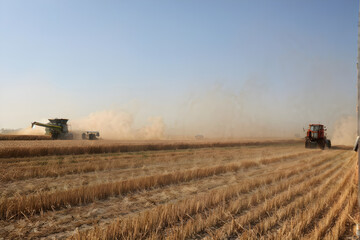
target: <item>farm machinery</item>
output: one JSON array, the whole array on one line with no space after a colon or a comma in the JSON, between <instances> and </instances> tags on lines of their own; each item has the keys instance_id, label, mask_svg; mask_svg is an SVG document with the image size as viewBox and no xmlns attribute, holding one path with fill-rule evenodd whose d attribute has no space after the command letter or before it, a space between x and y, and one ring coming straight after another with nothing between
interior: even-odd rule
<instances>
[{"instance_id":1,"label":"farm machinery","mask_svg":"<svg viewBox=\"0 0 360 240\"><path fill-rule=\"evenodd\" d=\"M324 147L331 148L331 141L328 139L327 138L325 132L327 129L321 124L310 124L308 130L307 129L307 134L305 138L305 148L316 148L318 147L323 150L326 148Z\"/></svg>"},{"instance_id":2,"label":"farm machinery","mask_svg":"<svg viewBox=\"0 0 360 240\"><path fill-rule=\"evenodd\" d=\"M68 119L60 119L56 118L54 119L48 119L49 123L46 124L38 122L34 122L32 123L32 127L37 126L45 127L45 133L46 135L50 135L52 139L61 139L66 140L66 139L70 140L75 138L74 137L73 133L69 132L68 126L67 121L68 123ZM82 139L85 139L94 140L98 138L100 134L96 131L89 131L82 133Z\"/></svg>"},{"instance_id":3,"label":"farm machinery","mask_svg":"<svg viewBox=\"0 0 360 240\"><path fill-rule=\"evenodd\" d=\"M93 140L97 139L98 136L99 138L99 132L97 131L87 131L83 133L82 134L82 139L86 140L85 139Z\"/></svg>"}]
</instances>

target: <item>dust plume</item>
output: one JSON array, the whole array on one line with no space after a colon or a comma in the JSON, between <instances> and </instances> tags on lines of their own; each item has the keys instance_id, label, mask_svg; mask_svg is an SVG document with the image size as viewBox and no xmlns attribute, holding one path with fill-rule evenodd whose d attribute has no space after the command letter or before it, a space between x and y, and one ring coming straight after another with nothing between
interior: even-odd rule
<instances>
[{"instance_id":1,"label":"dust plume","mask_svg":"<svg viewBox=\"0 0 360 240\"><path fill-rule=\"evenodd\" d=\"M152 117L148 118L148 120L150 123L150 125L148 125L139 129L136 133L136 138L139 139L162 139L164 138L165 130L165 125L162 118L160 117Z\"/></svg>"},{"instance_id":2,"label":"dust plume","mask_svg":"<svg viewBox=\"0 0 360 240\"><path fill-rule=\"evenodd\" d=\"M134 127L134 119L133 115L127 112L121 111L106 110L92 113L88 116L84 118L76 120L71 121L72 129L75 131L84 131L88 130L93 131L99 131L102 138L107 139L120 139L124 140L141 139L164 139L165 125L161 117L153 117L148 119L149 124L145 126L138 128Z\"/></svg>"},{"instance_id":3,"label":"dust plume","mask_svg":"<svg viewBox=\"0 0 360 240\"><path fill-rule=\"evenodd\" d=\"M344 116L351 115L355 108L353 99L349 97L345 98L333 79L326 74L324 80L319 72L309 75L309 80L296 82L296 86L292 87L290 83L282 87L278 94L274 94L274 87L265 80L258 77L250 78L241 84L237 88L232 86L230 88L223 84L204 87L199 91L190 93L185 103L177 109L177 116L173 123L169 123L169 134L185 136L194 136L198 134L213 138L293 138L305 137L303 130L311 123L321 123L328 127L329 138L335 137L334 144L340 144L344 142L348 144L354 141L354 125L350 117L337 121ZM334 126L337 130L343 121L349 126L340 126L347 129L334 131ZM324 97L319 97L319 93L324 93ZM319 66L318 71L325 72ZM323 91L326 85L326 92ZM309 90L308 86L313 86Z\"/></svg>"},{"instance_id":4,"label":"dust plume","mask_svg":"<svg viewBox=\"0 0 360 240\"><path fill-rule=\"evenodd\" d=\"M12 129L4 129L0 130L0 133L8 135L44 135L45 133L45 129L43 128L38 128L26 127L28 128Z\"/></svg>"},{"instance_id":5,"label":"dust plume","mask_svg":"<svg viewBox=\"0 0 360 240\"><path fill-rule=\"evenodd\" d=\"M23 128L14 132L15 135L44 135L45 133L45 128L40 127L36 128L28 127L27 128Z\"/></svg>"},{"instance_id":6,"label":"dust plume","mask_svg":"<svg viewBox=\"0 0 360 240\"><path fill-rule=\"evenodd\" d=\"M352 116L345 116L347 117L342 117L342 118L335 122L334 127L332 139L331 139L333 144L338 145L353 145L355 141L356 137L356 118Z\"/></svg>"},{"instance_id":7,"label":"dust plume","mask_svg":"<svg viewBox=\"0 0 360 240\"><path fill-rule=\"evenodd\" d=\"M302 124L296 127L290 126L287 122L287 128L281 127L281 121L285 120L281 111L283 108L276 98L272 96L268 93L266 83L254 80L248 80L237 92L232 89L227 89L221 85L218 85L190 95L187 101L182 107L178 109L178 116L174 122L174 127L169 134L175 133L184 136L194 136L199 133L207 138L245 138L274 137L292 137L301 130ZM282 117L282 120L277 120Z\"/></svg>"}]
</instances>

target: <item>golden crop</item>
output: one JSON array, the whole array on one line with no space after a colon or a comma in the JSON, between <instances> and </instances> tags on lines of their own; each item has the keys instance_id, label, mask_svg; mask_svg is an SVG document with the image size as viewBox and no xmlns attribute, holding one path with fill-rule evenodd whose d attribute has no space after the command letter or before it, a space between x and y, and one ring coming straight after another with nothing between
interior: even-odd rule
<instances>
[{"instance_id":1,"label":"golden crop","mask_svg":"<svg viewBox=\"0 0 360 240\"><path fill-rule=\"evenodd\" d=\"M215 142L207 141L145 141L140 142L128 141L94 141L72 140L50 140L48 141L3 141L0 145L0 158L26 157L43 156L53 155L88 154L113 153L122 152L156 151L163 150L197 149L200 148L225 147L253 146L264 145L273 145L281 143L291 144L292 143L299 143L299 140L279 140L257 141L219 141Z\"/></svg>"},{"instance_id":2,"label":"golden crop","mask_svg":"<svg viewBox=\"0 0 360 240\"><path fill-rule=\"evenodd\" d=\"M3 140L3 141L16 140L49 140L51 139L51 137L46 135L6 135L0 134L0 141Z\"/></svg>"}]
</instances>

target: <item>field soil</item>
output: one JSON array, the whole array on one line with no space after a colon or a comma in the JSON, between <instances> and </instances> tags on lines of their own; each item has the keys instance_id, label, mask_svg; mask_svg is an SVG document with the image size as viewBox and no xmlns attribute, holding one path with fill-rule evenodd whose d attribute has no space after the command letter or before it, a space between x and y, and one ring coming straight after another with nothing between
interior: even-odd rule
<instances>
[{"instance_id":1,"label":"field soil","mask_svg":"<svg viewBox=\"0 0 360 240\"><path fill-rule=\"evenodd\" d=\"M112 152L96 154L81 154L10 157L0 157L0 239L67 239L252 239L347 239L355 234L353 230L357 217L357 176L356 153L342 147L322 151L318 149L305 149L302 142L291 140L248 141L244 140L240 142L232 141L227 144L207 141L202 145L194 141L186 142L187 146L194 144L194 148L173 149L145 151ZM104 146L118 144L111 141L43 141L1 141L0 149L21 148L25 146L57 148L69 145L87 147L89 143ZM160 142L123 142L120 144L141 145L152 144L156 146L170 143Z\"/></svg>"}]
</instances>

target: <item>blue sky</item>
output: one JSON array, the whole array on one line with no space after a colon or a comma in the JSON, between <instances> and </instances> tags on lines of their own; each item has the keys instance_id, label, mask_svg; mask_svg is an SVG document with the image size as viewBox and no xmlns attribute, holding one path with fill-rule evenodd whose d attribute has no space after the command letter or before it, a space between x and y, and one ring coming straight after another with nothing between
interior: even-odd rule
<instances>
[{"instance_id":1,"label":"blue sky","mask_svg":"<svg viewBox=\"0 0 360 240\"><path fill-rule=\"evenodd\" d=\"M188 103L199 102L197 111L205 111L210 119L217 111L204 103L215 100L213 93L217 91L215 99L229 106L228 95L241 99L242 118L249 116L254 120L269 119L273 122L291 123L293 127L308 121L323 121L333 124L340 116L355 114L355 100L358 0L303 1L288 0L190 1L11 1L0 0L0 128L13 128L22 127L32 121L53 116L75 118L83 117L93 112L112 109L134 112L139 122L150 116L162 116L168 128L194 123L198 117ZM234 105L239 105L236 99Z\"/></svg>"}]
</instances>

